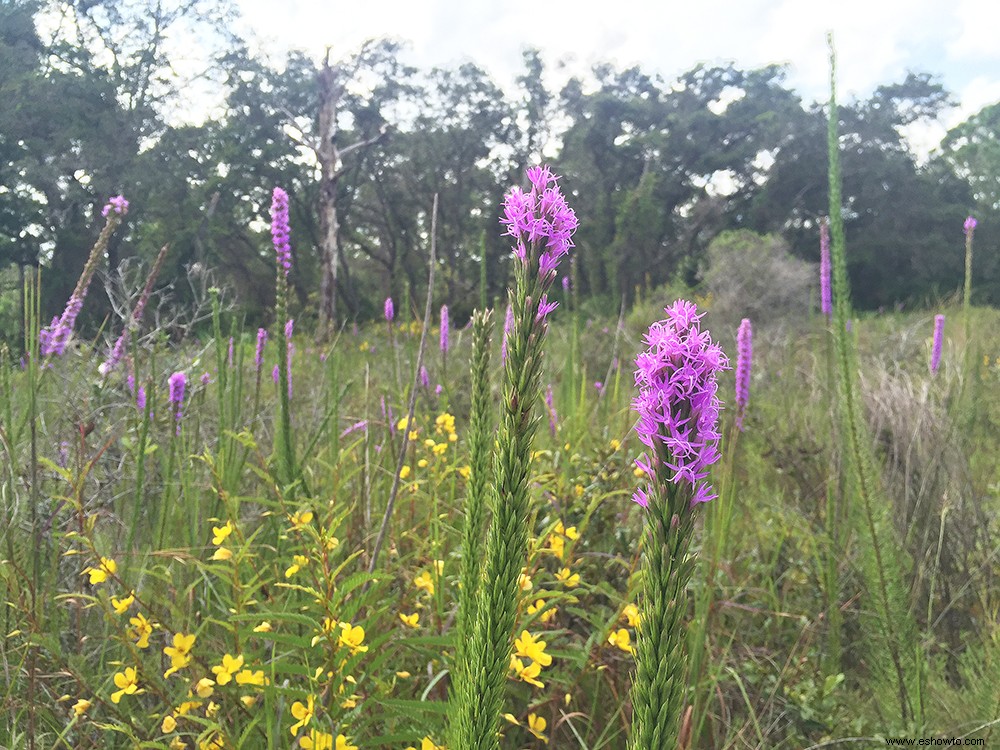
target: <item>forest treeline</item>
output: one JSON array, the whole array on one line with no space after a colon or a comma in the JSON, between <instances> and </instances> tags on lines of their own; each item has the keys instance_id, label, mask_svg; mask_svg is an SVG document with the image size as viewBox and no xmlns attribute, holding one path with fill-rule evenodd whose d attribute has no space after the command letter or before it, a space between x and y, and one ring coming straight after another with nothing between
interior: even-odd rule
<instances>
[{"instance_id":1,"label":"forest treeline","mask_svg":"<svg viewBox=\"0 0 1000 750\"><path fill-rule=\"evenodd\" d=\"M267 321L273 297L273 262L267 228L271 189L281 184L291 196L293 311L299 320L340 323L378 316L385 296L416 300L425 293L432 197L437 194L438 299L462 320L481 298L502 294L508 279L509 246L497 222L502 193L542 158L556 171L579 218L573 273L576 292L595 309L615 310L645 290L677 279L695 283L704 272L710 244L724 230L741 229L784 238L793 256L818 261L818 222L828 206L824 107L805 102L785 84L783 67L696 66L672 82L635 67L596 66L587 80L572 79L558 91L547 89L543 54L528 48L515 90L505 91L475 62L420 71L404 63L399 42L379 38L348 54L315 61L312 50L269 62L231 31L236 11L222 0L75 0L59 3L0 0L0 336L13 341L19 324L21 277L42 266L44 321L60 311L71 291L102 224L99 211L111 195L125 194L132 210L107 251L110 273L151 261L166 242L171 248L161 279L180 300L206 278L226 288L251 323ZM845 214L853 298L864 309L927 303L960 289L964 268L963 219L971 213L979 218L974 265L975 302L1000 303L1000 261L994 241L1000 202L1000 104L987 107L950 132L928 159L918 159L903 135L907 127L935 118L955 102L933 75L916 71L840 108ZM217 85L217 104L202 124L186 124L193 82L175 75L187 39L205 53L198 90ZM95 328L112 308L107 298L88 303L84 318Z\"/></svg>"}]
</instances>

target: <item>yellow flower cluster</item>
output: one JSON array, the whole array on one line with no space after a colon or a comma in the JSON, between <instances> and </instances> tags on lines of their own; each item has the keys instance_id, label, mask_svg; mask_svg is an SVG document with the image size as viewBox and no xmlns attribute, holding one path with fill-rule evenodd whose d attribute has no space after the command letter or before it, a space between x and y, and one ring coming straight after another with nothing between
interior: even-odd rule
<instances>
[{"instance_id":1,"label":"yellow flower cluster","mask_svg":"<svg viewBox=\"0 0 1000 750\"><path fill-rule=\"evenodd\" d=\"M510 668L514 673L515 678L537 687L544 688L544 684L538 678L543 667L551 665L552 657L545 652L546 642L537 640L529 631L523 630L520 636L515 639L515 652L511 657ZM530 660L526 666L522 658Z\"/></svg>"},{"instance_id":2,"label":"yellow flower cluster","mask_svg":"<svg viewBox=\"0 0 1000 750\"><path fill-rule=\"evenodd\" d=\"M579 534L575 526L565 527L561 520L556 523L547 541L547 546L545 551L555 556L561 561L565 559L565 549L567 540L571 542L579 539Z\"/></svg>"},{"instance_id":3,"label":"yellow flower cluster","mask_svg":"<svg viewBox=\"0 0 1000 750\"><path fill-rule=\"evenodd\" d=\"M632 641L630 632L625 628L613 629L608 638L608 643L612 646L617 648L627 653L634 655L635 651ZM636 605L630 603L624 607L620 619L625 621L628 627L638 629L640 622L640 616L639 611Z\"/></svg>"},{"instance_id":4,"label":"yellow flower cluster","mask_svg":"<svg viewBox=\"0 0 1000 750\"><path fill-rule=\"evenodd\" d=\"M514 715L509 713L504 714L503 718L512 724L519 726L525 726L526 729L537 738L543 741L543 743L548 744L548 738L544 735L544 731L547 727L547 722L545 718L532 712L528 714L526 725L522 725Z\"/></svg>"}]
</instances>

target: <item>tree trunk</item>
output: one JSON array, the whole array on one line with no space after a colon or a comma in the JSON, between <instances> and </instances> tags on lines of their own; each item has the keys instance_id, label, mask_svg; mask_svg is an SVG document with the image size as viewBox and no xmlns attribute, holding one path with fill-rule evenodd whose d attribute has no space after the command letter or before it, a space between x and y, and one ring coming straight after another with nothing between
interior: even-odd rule
<instances>
[{"instance_id":1,"label":"tree trunk","mask_svg":"<svg viewBox=\"0 0 1000 750\"><path fill-rule=\"evenodd\" d=\"M343 90L338 80L339 71L330 65L328 48L326 58L318 76L319 99L318 145L316 155L320 165L319 219L320 223L321 291L319 316L320 336L325 336L336 326L337 292L337 281L340 258L338 239L339 227L336 205L337 181L340 157L335 141L337 130L337 105Z\"/></svg>"}]
</instances>

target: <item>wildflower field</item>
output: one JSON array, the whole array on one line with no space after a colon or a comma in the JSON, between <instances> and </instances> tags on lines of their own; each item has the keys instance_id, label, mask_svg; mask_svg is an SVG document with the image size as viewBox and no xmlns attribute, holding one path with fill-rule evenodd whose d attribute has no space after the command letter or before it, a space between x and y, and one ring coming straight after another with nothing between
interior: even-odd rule
<instances>
[{"instance_id":1,"label":"wildflower field","mask_svg":"<svg viewBox=\"0 0 1000 750\"><path fill-rule=\"evenodd\" d=\"M590 317L567 280L576 218L548 168L532 167L499 210L516 270L508 299L485 305L468 321L450 319L448 308L386 300L379 322L343 328L325 342L297 329L288 311L288 196L277 187L272 208L277 321L270 329L246 330L213 290L210 322L178 338L143 321L152 283L139 293L128 316L91 341L73 331L108 236L128 217L125 198L108 201L105 229L62 317L44 325L30 278L24 356L0 352L0 619L0 746L12 748L589 748L762 748L877 747L897 737L951 739L953 744L1000 745L1000 590L998 582L1000 315L962 303L943 310L855 318L847 297L843 233L832 211L818 306L760 325L718 314L697 289L658 288L615 321ZM975 221L964 228L970 254Z\"/></svg>"}]
</instances>

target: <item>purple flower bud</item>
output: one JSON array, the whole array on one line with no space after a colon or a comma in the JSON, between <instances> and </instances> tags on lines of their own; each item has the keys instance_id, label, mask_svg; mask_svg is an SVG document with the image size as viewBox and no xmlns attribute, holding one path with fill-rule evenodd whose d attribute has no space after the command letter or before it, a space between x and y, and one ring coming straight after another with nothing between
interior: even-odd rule
<instances>
[{"instance_id":1,"label":"purple flower bud","mask_svg":"<svg viewBox=\"0 0 1000 750\"><path fill-rule=\"evenodd\" d=\"M736 384L736 405L737 409L736 426L742 432L745 412L749 397L752 356L752 325L749 319L744 318L741 322L737 335L737 347L738 355L735 378Z\"/></svg>"},{"instance_id":2,"label":"purple flower bud","mask_svg":"<svg viewBox=\"0 0 1000 750\"><path fill-rule=\"evenodd\" d=\"M136 403L137 409L140 413L145 412L147 399L145 390L143 386L139 385L136 391Z\"/></svg>"},{"instance_id":3,"label":"purple flower bud","mask_svg":"<svg viewBox=\"0 0 1000 750\"><path fill-rule=\"evenodd\" d=\"M272 241L278 263L287 279L291 266L290 232L289 219L288 195L281 187L275 187L272 194L271 223Z\"/></svg>"},{"instance_id":4,"label":"purple flower bud","mask_svg":"<svg viewBox=\"0 0 1000 750\"><path fill-rule=\"evenodd\" d=\"M604 383L600 381L594 381L594 387L597 392L598 396L602 396L604 392L605 388Z\"/></svg>"},{"instance_id":5,"label":"purple flower bud","mask_svg":"<svg viewBox=\"0 0 1000 750\"><path fill-rule=\"evenodd\" d=\"M443 353L447 353L449 349L449 313L447 305L442 305L440 312L440 348Z\"/></svg>"},{"instance_id":6,"label":"purple flower bud","mask_svg":"<svg viewBox=\"0 0 1000 750\"><path fill-rule=\"evenodd\" d=\"M292 339L294 330L294 319L288 319L284 327L284 334L286 341L290 341Z\"/></svg>"},{"instance_id":7,"label":"purple flower bud","mask_svg":"<svg viewBox=\"0 0 1000 750\"><path fill-rule=\"evenodd\" d=\"M967 237L971 235L974 231L978 223L976 219L972 216L968 216L965 221L963 225L964 231Z\"/></svg>"},{"instance_id":8,"label":"purple flower bud","mask_svg":"<svg viewBox=\"0 0 1000 750\"><path fill-rule=\"evenodd\" d=\"M279 365L275 364L272 371L272 378L274 383L278 385L280 378L280 374Z\"/></svg>"},{"instance_id":9,"label":"purple flower bud","mask_svg":"<svg viewBox=\"0 0 1000 750\"><path fill-rule=\"evenodd\" d=\"M257 341L255 357L255 367L258 373L260 372L262 365L264 348L266 344L268 336L266 329L262 328L258 328Z\"/></svg>"},{"instance_id":10,"label":"purple flower bud","mask_svg":"<svg viewBox=\"0 0 1000 750\"><path fill-rule=\"evenodd\" d=\"M175 414L175 420L177 424L176 430L178 435L180 432L180 424L182 416L182 406L184 398L186 385L186 375L182 372L175 372L168 379L169 390L168 399L170 403L174 406Z\"/></svg>"},{"instance_id":11,"label":"purple flower bud","mask_svg":"<svg viewBox=\"0 0 1000 750\"><path fill-rule=\"evenodd\" d=\"M367 420L361 420L356 422L344 430L340 435L341 439L358 430L362 429L366 429L368 424Z\"/></svg>"},{"instance_id":12,"label":"purple flower bud","mask_svg":"<svg viewBox=\"0 0 1000 750\"><path fill-rule=\"evenodd\" d=\"M129 202L121 195L110 197L108 203L102 208L102 216L107 217L112 211L119 215L124 215L128 212Z\"/></svg>"},{"instance_id":13,"label":"purple flower bud","mask_svg":"<svg viewBox=\"0 0 1000 750\"><path fill-rule=\"evenodd\" d=\"M387 322L392 322L394 319L394 306L393 301L391 297L387 297L384 304L384 317Z\"/></svg>"},{"instance_id":14,"label":"purple flower bud","mask_svg":"<svg viewBox=\"0 0 1000 750\"><path fill-rule=\"evenodd\" d=\"M230 336L228 344L228 349L227 362L229 367L232 368L234 364L234 338Z\"/></svg>"},{"instance_id":15,"label":"purple flower bud","mask_svg":"<svg viewBox=\"0 0 1000 750\"><path fill-rule=\"evenodd\" d=\"M425 366L421 365L419 376L421 384L424 389L429 388L429 374Z\"/></svg>"},{"instance_id":16,"label":"purple flower bud","mask_svg":"<svg viewBox=\"0 0 1000 750\"><path fill-rule=\"evenodd\" d=\"M943 314L935 315L934 324L933 343L930 364L930 373L935 375L939 368L942 351L943 341L943 334L945 319Z\"/></svg>"},{"instance_id":17,"label":"purple flower bud","mask_svg":"<svg viewBox=\"0 0 1000 750\"><path fill-rule=\"evenodd\" d=\"M200 379L202 386L206 386L210 383L211 379L209 372L205 371L202 375Z\"/></svg>"},{"instance_id":18,"label":"purple flower bud","mask_svg":"<svg viewBox=\"0 0 1000 750\"><path fill-rule=\"evenodd\" d=\"M820 225L820 248L821 252L820 265L821 301L821 310L824 315L831 318L832 312L831 271L830 239L828 222L824 218Z\"/></svg>"}]
</instances>

